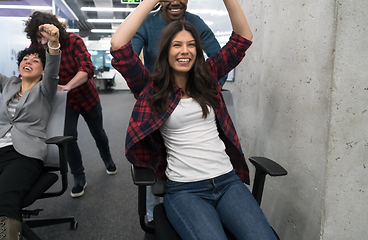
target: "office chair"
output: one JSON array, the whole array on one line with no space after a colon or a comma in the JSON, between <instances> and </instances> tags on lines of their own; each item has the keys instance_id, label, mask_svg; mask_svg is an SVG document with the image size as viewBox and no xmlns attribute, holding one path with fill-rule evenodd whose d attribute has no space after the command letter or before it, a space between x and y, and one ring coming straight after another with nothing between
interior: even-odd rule
<instances>
[{"instance_id":1,"label":"office chair","mask_svg":"<svg viewBox=\"0 0 368 240\"><path fill-rule=\"evenodd\" d=\"M148 240L152 239L161 240L179 240L181 239L172 226L167 218L163 204L162 202L154 207L154 226L146 224L146 187L151 186L152 193L157 196L163 197L166 191L166 182L157 179L152 169L148 168L133 166L132 164L131 171L134 184L138 186L138 213L141 227L146 233L146 239ZM259 205L261 205L261 203L266 175L275 176L282 176L287 175L287 171L273 160L263 157L252 157L248 160L255 166L256 170L253 182L253 186L252 193ZM221 90L229 113L235 125L235 111L231 92L227 90ZM225 230L225 234L229 240L235 239L231 234ZM280 239L276 232L273 230L277 239Z\"/></svg>"},{"instance_id":2,"label":"office chair","mask_svg":"<svg viewBox=\"0 0 368 240\"><path fill-rule=\"evenodd\" d=\"M67 91L62 92L57 92L57 93L53 101L53 108L47 126L46 132L48 148L48 155L41 174L39 178L30 191L25 197L22 211L22 229L24 237L29 240L41 240L31 229L32 228L63 223L70 223L70 229L77 229L78 223L73 217L51 218L29 218L32 216L37 216L43 209L29 210L24 209L39 199L56 197L62 195L67 190L68 186L67 174L68 170L66 155L66 148L68 141L73 138L70 136L63 136L65 115ZM60 175L61 181L61 186L59 191L46 191L58 181Z\"/></svg>"}]
</instances>

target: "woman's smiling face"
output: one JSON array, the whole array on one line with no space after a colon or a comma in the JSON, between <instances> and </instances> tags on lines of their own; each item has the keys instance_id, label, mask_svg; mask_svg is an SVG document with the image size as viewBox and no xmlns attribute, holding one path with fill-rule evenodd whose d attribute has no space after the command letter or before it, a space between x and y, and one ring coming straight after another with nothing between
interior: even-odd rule
<instances>
[{"instance_id":1,"label":"woman's smiling face","mask_svg":"<svg viewBox=\"0 0 368 240\"><path fill-rule=\"evenodd\" d=\"M168 58L169 64L174 71L174 73L188 73L193 66L196 59L197 52L196 51L196 43L191 33L185 30L182 30L175 35L172 39L169 51Z\"/></svg>"},{"instance_id":2,"label":"woman's smiling face","mask_svg":"<svg viewBox=\"0 0 368 240\"><path fill-rule=\"evenodd\" d=\"M34 79L41 78L41 75L42 77L44 71L43 69L43 65L40 58L39 58L38 54L29 54L31 55L26 55L22 60L19 65L19 71L23 79L24 78L30 78Z\"/></svg>"}]
</instances>

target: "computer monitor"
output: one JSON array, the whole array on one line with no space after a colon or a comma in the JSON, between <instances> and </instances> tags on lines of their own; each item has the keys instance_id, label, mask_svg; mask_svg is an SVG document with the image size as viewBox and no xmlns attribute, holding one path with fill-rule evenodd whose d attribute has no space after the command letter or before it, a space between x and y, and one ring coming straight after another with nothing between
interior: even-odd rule
<instances>
[{"instance_id":1,"label":"computer monitor","mask_svg":"<svg viewBox=\"0 0 368 240\"><path fill-rule=\"evenodd\" d=\"M121 0L121 3L134 4L138 4L143 0Z\"/></svg>"}]
</instances>

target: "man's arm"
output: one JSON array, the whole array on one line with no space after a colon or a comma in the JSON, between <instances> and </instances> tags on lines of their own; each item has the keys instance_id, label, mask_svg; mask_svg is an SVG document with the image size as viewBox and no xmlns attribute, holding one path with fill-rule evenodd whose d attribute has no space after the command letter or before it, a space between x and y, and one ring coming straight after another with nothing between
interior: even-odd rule
<instances>
[{"instance_id":1,"label":"man's arm","mask_svg":"<svg viewBox=\"0 0 368 240\"><path fill-rule=\"evenodd\" d=\"M142 24L140 27L134 36L133 35L132 42L132 46L134 51L139 55L141 52L145 42L145 39L142 33L143 33L144 29L143 31Z\"/></svg>"},{"instance_id":2,"label":"man's arm","mask_svg":"<svg viewBox=\"0 0 368 240\"><path fill-rule=\"evenodd\" d=\"M81 71L80 71L65 85L58 85L58 91L68 91L77 87L87 82L88 78L88 73Z\"/></svg>"},{"instance_id":3,"label":"man's arm","mask_svg":"<svg viewBox=\"0 0 368 240\"><path fill-rule=\"evenodd\" d=\"M61 91L68 91L78 87L87 82L89 78L92 78L94 73L94 69L93 64L90 58L90 55L85 45L83 40L78 36L79 37L73 38L73 51L72 53L74 58L75 58L78 65L78 71L74 77L65 85L58 85L58 90Z\"/></svg>"}]
</instances>

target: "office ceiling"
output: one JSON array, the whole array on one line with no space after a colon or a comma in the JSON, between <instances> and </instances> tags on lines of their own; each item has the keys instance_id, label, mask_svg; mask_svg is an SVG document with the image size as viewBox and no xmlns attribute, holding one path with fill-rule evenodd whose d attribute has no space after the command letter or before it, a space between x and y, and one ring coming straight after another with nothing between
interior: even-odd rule
<instances>
[{"instance_id":1,"label":"office ceiling","mask_svg":"<svg viewBox=\"0 0 368 240\"><path fill-rule=\"evenodd\" d=\"M0 0L0 17L20 17L25 18L33 13L35 6L43 6L49 9L41 11L53 12L57 15L68 20L69 29L79 29L79 35L84 38L88 38L88 40L98 40L105 37L110 37L115 29L120 25L121 21L114 23L109 22L107 23L91 22L91 20L112 19L117 20L126 18L129 14L139 3L126 3L133 0ZM231 27L227 16L227 13L222 1L204 0L188 1L188 11L199 15L213 31L221 44L227 42ZM82 7L114 8L114 11L81 11ZM111 32L95 32L102 29L107 29ZM120 8L124 8L124 11L115 11ZM17 5L23 6L20 10ZM29 8L24 10L24 6ZM140 0L134 0L139 2Z\"/></svg>"},{"instance_id":2,"label":"office ceiling","mask_svg":"<svg viewBox=\"0 0 368 240\"><path fill-rule=\"evenodd\" d=\"M78 18L79 34L83 37L87 37L91 40L97 40L103 37L108 37L112 35L112 33L92 33L91 30L94 29L111 29L116 28L121 23L91 23L87 21L90 19L123 19L130 13L128 12L98 11L81 11L81 7L86 7L121 8L135 8L138 4L131 4L121 3L121 0L65 0L65 1L73 11ZM70 25L71 24L69 20Z\"/></svg>"},{"instance_id":3,"label":"office ceiling","mask_svg":"<svg viewBox=\"0 0 368 240\"><path fill-rule=\"evenodd\" d=\"M108 11L82 11L81 7L120 8L135 8L138 4L130 3L122 3L122 0L0 0L0 17L20 17L25 18L32 14L32 12L36 10L34 6L41 7L39 6L46 7L46 9L40 9L40 11L52 12L68 21L69 28L75 29L79 29L79 34L83 37L87 37L91 40L97 40L103 37L108 37L112 35L112 33L94 33L90 31L93 29L116 29L121 23L103 23L87 22L92 19L124 19L131 11L124 12ZM54 11L52 10L52 6L55 6Z\"/></svg>"}]
</instances>

